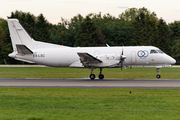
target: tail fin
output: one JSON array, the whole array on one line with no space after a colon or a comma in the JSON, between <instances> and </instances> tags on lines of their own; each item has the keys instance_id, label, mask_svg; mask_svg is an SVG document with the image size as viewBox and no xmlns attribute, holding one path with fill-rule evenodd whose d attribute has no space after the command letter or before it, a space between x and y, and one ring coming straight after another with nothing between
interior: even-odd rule
<instances>
[{"instance_id":1,"label":"tail fin","mask_svg":"<svg viewBox=\"0 0 180 120\"><path fill-rule=\"evenodd\" d=\"M30 36L22 26L17 19L9 19L7 20L10 33L11 40L14 52L15 53L17 53L18 52L17 47L16 45L20 45L18 44L24 45L31 50L32 49L47 48L62 47L68 47L66 46L62 46L54 44L48 43L37 41L36 41L32 38Z\"/></svg>"},{"instance_id":2,"label":"tail fin","mask_svg":"<svg viewBox=\"0 0 180 120\"><path fill-rule=\"evenodd\" d=\"M29 48L33 47L32 46L33 41L34 41L29 35L26 31L21 25L17 19L9 19L7 20L10 33L11 40L14 52L17 52L17 46L15 45L20 44L22 44L28 47Z\"/></svg>"}]
</instances>

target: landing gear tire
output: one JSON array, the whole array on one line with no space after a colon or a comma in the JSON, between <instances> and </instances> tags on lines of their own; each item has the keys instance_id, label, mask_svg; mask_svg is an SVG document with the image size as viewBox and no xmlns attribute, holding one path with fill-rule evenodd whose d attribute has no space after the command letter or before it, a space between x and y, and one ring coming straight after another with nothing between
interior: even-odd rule
<instances>
[{"instance_id":1,"label":"landing gear tire","mask_svg":"<svg viewBox=\"0 0 180 120\"><path fill-rule=\"evenodd\" d=\"M91 80L94 80L95 79L95 75L94 74L90 74L90 76L89 76Z\"/></svg>"},{"instance_id":2,"label":"landing gear tire","mask_svg":"<svg viewBox=\"0 0 180 120\"><path fill-rule=\"evenodd\" d=\"M104 79L104 75L103 74L99 74L98 78L99 76L99 79Z\"/></svg>"},{"instance_id":3,"label":"landing gear tire","mask_svg":"<svg viewBox=\"0 0 180 120\"><path fill-rule=\"evenodd\" d=\"M159 75L155 76L159 79L161 76L162 75Z\"/></svg>"},{"instance_id":4,"label":"landing gear tire","mask_svg":"<svg viewBox=\"0 0 180 120\"><path fill-rule=\"evenodd\" d=\"M159 79L161 76L159 73L159 69L161 68L156 68L157 72L158 73L156 77Z\"/></svg>"}]
</instances>

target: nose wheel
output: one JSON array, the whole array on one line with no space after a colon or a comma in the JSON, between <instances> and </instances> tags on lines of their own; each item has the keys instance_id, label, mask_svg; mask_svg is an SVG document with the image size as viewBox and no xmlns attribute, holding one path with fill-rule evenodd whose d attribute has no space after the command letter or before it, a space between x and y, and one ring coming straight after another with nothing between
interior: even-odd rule
<instances>
[{"instance_id":1,"label":"nose wheel","mask_svg":"<svg viewBox=\"0 0 180 120\"><path fill-rule=\"evenodd\" d=\"M158 74L156 77L157 77L158 79L162 76Z\"/></svg>"},{"instance_id":2,"label":"nose wheel","mask_svg":"<svg viewBox=\"0 0 180 120\"><path fill-rule=\"evenodd\" d=\"M155 76L159 79L161 76L159 73L159 69L161 68L156 68L158 74Z\"/></svg>"}]
</instances>

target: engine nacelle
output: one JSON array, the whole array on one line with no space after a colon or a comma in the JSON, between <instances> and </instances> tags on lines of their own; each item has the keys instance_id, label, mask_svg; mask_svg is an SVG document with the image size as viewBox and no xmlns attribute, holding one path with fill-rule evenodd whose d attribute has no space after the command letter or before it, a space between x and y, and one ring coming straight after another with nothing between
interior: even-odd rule
<instances>
[{"instance_id":1,"label":"engine nacelle","mask_svg":"<svg viewBox=\"0 0 180 120\"><path fill-rule=\"evenodd\" d=\"M103 60L101 61L108 60L120 60L120 54L106 54L102 55L97 55L93 56L96 57L98 59Z\"/></svg>"}]
</instances>

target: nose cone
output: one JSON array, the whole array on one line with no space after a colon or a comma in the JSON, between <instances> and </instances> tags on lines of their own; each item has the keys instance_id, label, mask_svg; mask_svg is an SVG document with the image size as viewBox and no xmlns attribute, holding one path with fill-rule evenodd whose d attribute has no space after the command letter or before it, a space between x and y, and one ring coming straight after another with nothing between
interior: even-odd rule
<instances>
[{"instance_id":1,"label":"nose cone","mask_svg":"<svg viewBox=\"0 0 180 120\"><path fill-rule=\"evenodd\" d=\"M175 64L176 62L176 60L175 59L171 57L170 60L170 64Z\"/></svg>"}]
</instances>

